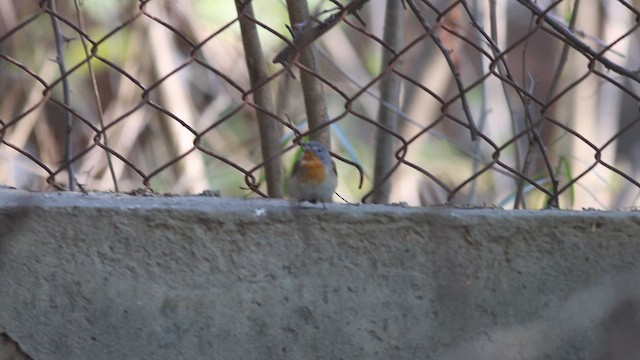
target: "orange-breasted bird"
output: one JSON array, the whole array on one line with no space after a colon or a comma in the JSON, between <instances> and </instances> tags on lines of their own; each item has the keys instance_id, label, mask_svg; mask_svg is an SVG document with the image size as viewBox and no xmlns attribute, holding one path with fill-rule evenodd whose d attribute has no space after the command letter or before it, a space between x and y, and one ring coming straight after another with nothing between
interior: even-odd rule
<instances>
[{"instance_id":1,"label":"orange-breasted bird","mask_svg":"<svg viewBox=\"0 0 640 360\"><path fill-rule=\"evenodd\" d=\"M324 144L318 141L312 140L303 145L304 152L300 159L294 164L289 184L289 195L299 201L308 201L314 203L320 201L323 203L332 201L333 194L337 186L337 173L336 166L331 157L330 152Z\"/></svg>"}]
</instances>

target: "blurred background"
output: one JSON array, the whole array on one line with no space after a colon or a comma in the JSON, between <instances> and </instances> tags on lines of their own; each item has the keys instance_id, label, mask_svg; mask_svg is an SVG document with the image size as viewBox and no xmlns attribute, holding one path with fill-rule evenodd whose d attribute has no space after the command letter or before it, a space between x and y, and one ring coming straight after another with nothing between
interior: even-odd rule
<instances>
[{"instance_id":1,"label":"blurred background","mask_svg":"<svg viewBox=\"0 0 640 360\"><path fill-rule=\"evenodd\" d=\"M525 0L421 1L236 0L52 0L48 1L0 1L0 184L24 189L128 192L143 188L160 193L195 194L211 188L231 197L286 196L287 179L298 148L293 142L298 136L328 134L336 160L339 176L336 202L405 202L411 205L455 204L512 208L625 209L640 206L640 129L638 1L529 1ZM313 68L294 56L288 69L272 60L284 49L309 35L311 45L295 51L295 55L312 48L316 62ZM306 76L321 85L321 101L301 85ZM303 22L292 21L291 6L307 8L310 14ZM325 127L309 119L310 109L319 104ZM260 47L247 47L251 28L257 33ZM258 82L249 75L248 65L263 71Z\"/></svg>"}]
</instances>

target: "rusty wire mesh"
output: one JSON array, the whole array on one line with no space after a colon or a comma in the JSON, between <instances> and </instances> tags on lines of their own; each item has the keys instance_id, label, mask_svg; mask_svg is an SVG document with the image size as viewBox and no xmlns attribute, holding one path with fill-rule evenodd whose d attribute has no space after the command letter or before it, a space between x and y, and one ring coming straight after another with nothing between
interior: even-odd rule
<instances>
[{"instance_id":1,"label":"rusty wire mesh","mask_svg":"<svg viewBox=\"0 0 640 360\"><path fill-rule=\"evenodd\" d=\"M348 161L337 161L340 182L337 193L348 202L366 201L387 185L389 194L377 198L425 205L452 202L463 204L492 204L512 208L621 208L638 206L640 160L638 98L639 72L638 3L621 1L403 1L397 3L394 22L391 7L383 1L309 1L310 17L291 25L285 1L140 0L135 1L4 1L0 7L0 184L31 189L130 191L144 186L159 192L192 193L218 188L224 196L267 195L264 168L274 163L276 172L288 173L296 150L294 140L303 135L317 136L328 128L334 154ZM257 29L265 70L251 75L246 66L260 57L246 46L250 27ZM321 100L304 98L304 75L321 83ZM306 66L299 53L308 42L316 53L316 68ZM313 121L310 109L319 100L326 109L321 126ZM286 47L293 51L283 62L271 62ZM266 121L273 125L269 136L260 138ZM391 160L386 169L373 171L385 157ZM267 141L277 153L262 157ZM277 178L275 187L286 188Z\"/></svg>"}]
</instances>

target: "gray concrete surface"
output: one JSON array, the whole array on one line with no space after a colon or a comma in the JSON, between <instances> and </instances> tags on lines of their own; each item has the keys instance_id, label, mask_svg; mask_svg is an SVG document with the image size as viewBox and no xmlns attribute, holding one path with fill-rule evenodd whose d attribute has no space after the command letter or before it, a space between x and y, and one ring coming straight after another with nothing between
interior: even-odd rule
<instances>
[{"instance_id":1,"label":"gray concrete surface","mask_svg":"<svg viewBox=\"0 0 640 360\"><path fill-rule=\"evenodd\" d=\"M557 359L640 359L640 275L636 266L640 257L640 212L507 211L498 209L414 208L333 204L301 207L285 201L227 199L203 197L136 197L112 194L29 193L0 189L0 358L65 359Z\"/></svg>"}]
</instances>

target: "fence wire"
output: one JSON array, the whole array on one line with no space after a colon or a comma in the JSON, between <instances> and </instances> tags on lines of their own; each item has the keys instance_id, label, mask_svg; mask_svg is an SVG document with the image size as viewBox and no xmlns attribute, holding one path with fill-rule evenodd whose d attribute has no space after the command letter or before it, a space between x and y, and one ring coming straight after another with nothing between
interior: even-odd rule
<instances>
[{"instance_id":1,"label":"fence wire","mask_svg":"<svg viewBox=\"0 0 640 360\"><path fill-rule=\"evenodd\" d=\"M593 1L401 1L363 0L321 1L223 0L51 1L1 3L0 12L0 184L35 190L93 190L126 192L141 188L156 192L195 193L214 188L226 196L286 196L287 176L301 140L308 137L330 143L339 168L338 194L344 201L405 202L415 206L448 203L501 206L511 208L631 208L640 205L639 82L639 3L609 0Z\"/></svg>"}]
</instances>

